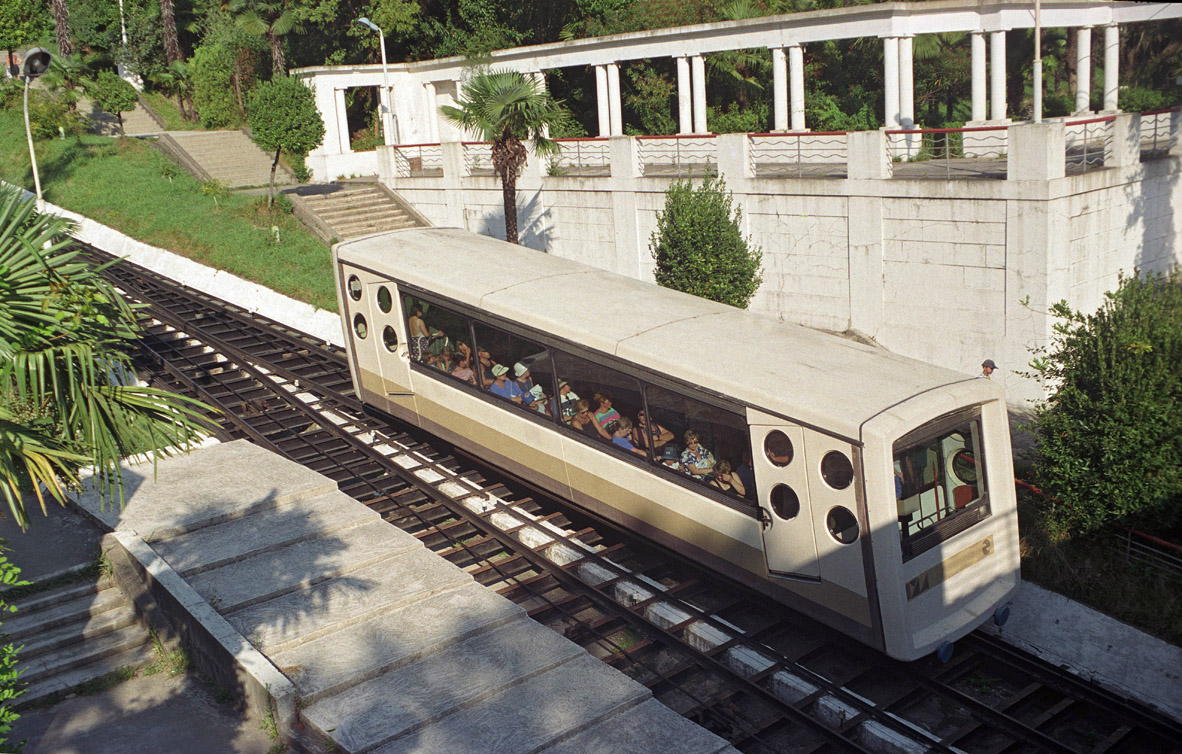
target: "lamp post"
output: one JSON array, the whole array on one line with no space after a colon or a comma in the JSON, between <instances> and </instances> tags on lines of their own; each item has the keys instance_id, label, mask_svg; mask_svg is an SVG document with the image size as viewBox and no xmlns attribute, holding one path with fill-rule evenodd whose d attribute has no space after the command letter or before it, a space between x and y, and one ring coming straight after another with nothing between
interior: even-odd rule
<instances>
[{"instance_id":1,"label":"lamp post","mask_svg":"<svg viewBox=\"0 0 1182 754\"><path fill-rule=\"evenodd\" d=\"M356 22L378 33L383 73L383 82L382 93L378 100L383 120L383 137L386 145L393 145L396 141L392 114L389 103L391 96L388 75L388 68L384 40L384 34L378 26L365 17L360 17Z\"/></svg>"},{"instance_id":2,"label":"lamp post","mask_svg":"<svg viewBox=\"0 0 1182 754\"><path fill-rule=\"evenodd\" d=\"M1036 123L1042 122L1043 89L1042 74L1041 41L1041 0L1035 0L1035 19L1034 40L1035 46L1033 68L1033 118Z\"/></svg>"},{"instance_id":3,"label":"lamp post","mask_svg":"<svg viewBox=\"0 0 1182 754\"><path fill-rule=\"evenodd\" d=\"M33 48L26 53L21 72L25 84L23 101L24 107L24 121L34 181L38 210L42 204L42 193L34 147L31 132L28 109L28 93L31 80L43 74L49 69L52 58L51 52L42 48Z\"/></svg>"}]
</instances>

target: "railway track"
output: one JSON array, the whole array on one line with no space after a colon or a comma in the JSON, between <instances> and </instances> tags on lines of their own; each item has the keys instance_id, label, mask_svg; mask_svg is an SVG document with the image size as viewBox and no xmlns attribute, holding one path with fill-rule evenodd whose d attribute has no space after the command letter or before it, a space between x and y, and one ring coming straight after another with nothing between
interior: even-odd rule
<instances>
[{"instance_id":1,"label":"railway track","mask_svg":"<svg viewBox=\"0 0 1182 754\"><path fill-rule=\"evenodd\" d=\"M347 362L341 349L131 265L120 264L106 272L129 298L148 305L140 312L146 329L139 366L151 381L203 400L220 410L215 419L224 438L248 438L336 480L343 491L366 504L486 585L525 607L533 618L586 647L591 653L648 686L660 701L726 738L744 752L864 751L869 752L1182 752L1182 726L977 632L961 640L952 662L896 662L649 543L639 541L398 421L370 414L353 395ZM101 250L89 250L98 259L110 259Z\"/></svg>"}]
</instances>

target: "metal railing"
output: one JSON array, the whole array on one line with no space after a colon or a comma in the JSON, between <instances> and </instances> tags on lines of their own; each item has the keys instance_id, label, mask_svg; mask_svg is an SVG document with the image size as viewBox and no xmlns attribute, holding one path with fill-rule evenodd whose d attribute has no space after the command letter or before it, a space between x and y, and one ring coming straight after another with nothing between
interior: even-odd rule
<instances>
[{"instance_id":1,"label":"metal railing","mask_svg":"<svg viewBox=\"0 0 1182 754\"><path fill-rule=\"evenodd\" d=\"M717 141L714 134L692 135L636 136L638 156L642 174L648 176L697 176L712 175L717 172Z\"/></svg>"},{"instance_id":2,"label":"metal railing","mask_svg":"<svg viewBox=\"0 0 1182 754\"><path fill-rule=\"evenodd\" d=\"M1135 530L1112 527L1111 531L1115 547L1128 563L1145 569L1157 575L1182 583L1182 547L1149 534Z\"/></svg>"},{"instance_id":3,"label":"metal railing","mask_svg":"<svg viewBox=\"0 0 1182 754\"><path fill-rule=\"evenodd\" d=\"M1104 116L1100 117L1065 122L1066 173L1079 173L1104 167L1106 163L1106 156L1111 153L1113 146L1113 123L1116 116Z\"/></svg>"},{"instance_id":4,"label":"metal railing","mask_svg":"<svg viewBox=\"0 0 1182 754\"><path fill-rule=\"evenodd\" d=\"M495 175L492 159L492 142L462 142L465 170L465 174L470 176L477 175Z\"/></svg>"},{"instance_id":5,"label":"metal railing","mask_svg":"<svg viewBox=\"0 0 1182 754\"><path fill-rule=\"evenodd\" d=\"M750 172L757 177L810 177L814 178L843 177L847 176L848 145L847 132L843 131L819 132L748 133Z\"/></svg>"},{"instance_id":6,"label":"metal railing","mask_svg":"<svg viewBox=\"0 0 1182 754\"><path fill-rule=\"evenodd\" d=\"M439 143L425 144L394 145L394 164L395 172L398 177L435 177L443 175L443 165L442 148Z\"/></svg>"},{"instance_id":7,"label":"metal railing","mask_svg":"<svg viewBox=\"0 0 1182 754\"><path fill-rule=\"evenodd\" d=\"M564 138L554 139L560 146L559 156L549 158L546 172L550 175L558 175L606 177L611 175L610 141L605 137L594 137L592 138Z\"/></svg>"},{"instance_id":8,"label":"metal railing","mask_svg":"<svg viewBox=\"0 0 1182 754\"><path fill-rule=\"evenodd\" d=\"M1175 146L1178 137L1177 133L1171 131L1171 125L1176 113L1182 112L1182 107L1175 107L1166 109L1146 112L1141 114L1140 144L1142 161L1156 159L1166 156Z\"/></svg>"},{"instance_id":9,"label":"metal railing","mask_svg":"<svg viewBox=\"0 0 1182 754\"><path fill-rule=\"evenodd\" d=\"M931 129L895 129L886 131L888 156L895 165L893 176L903 178L942 178L946 180L979 178L1002 179L1007 177L1008 130L1006 126L984 126L978 127Z\"/></svg>"}]
</instances>

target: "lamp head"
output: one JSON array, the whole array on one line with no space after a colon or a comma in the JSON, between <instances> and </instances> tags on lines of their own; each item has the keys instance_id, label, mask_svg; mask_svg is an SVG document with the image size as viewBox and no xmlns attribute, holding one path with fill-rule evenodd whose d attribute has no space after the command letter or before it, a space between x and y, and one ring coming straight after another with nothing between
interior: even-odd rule
<instances>
[{"instance_id":1,"label":"lamp head","mask_svg":"<svg viewBox=\"0 0 1182 754\"><path fill-rule=\"evenodd\" d=\"M48 50L41 48L32 48L26 52L22 68L21 75L25 78L29 80L36 78L47 72L49 70L52 59L52 55Z\"/></svg>"},{"instance_id":2,"label":"lamp head","mask_svg":"<svg viewBox=\"0 0 1182 754\"><path fill-rule=\"evenodd\" d=\"M377 26L366 17L361 17L356 19L356 23L363 25L376 32L380 32L381 31L378 26Z\"/></svg>"}]
</instances>

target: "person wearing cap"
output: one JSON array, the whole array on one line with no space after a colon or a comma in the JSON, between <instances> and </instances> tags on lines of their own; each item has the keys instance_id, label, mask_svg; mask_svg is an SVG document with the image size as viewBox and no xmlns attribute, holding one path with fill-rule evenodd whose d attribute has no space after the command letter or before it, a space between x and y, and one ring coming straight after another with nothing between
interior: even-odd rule
<instances>
[{"instance_id":1,"label":"person wearing cap","mask_svg":"<svg viewBox=\"0 0 1182 754\"><path fill-rule=\"evenodd\" d=\"M674 445L665 445L661 453L660 462L662 466L676 472L685 473L679 457L679 453L677 449Z\"/></svg>"},{"instance_id":2,"label":"person wearing cap","mask_svg":"<svg viewBox=\"0 0 1182 754\"><path fill-rule=\"evenodd\" d=\"M490 369L494 380L489 386L490 392L518 404L523 404L523 393L515 382L506 380L506 376L509 370L504 365L496 364Z\"/></svg>"},{"instance_id":3,"label":"person wearing cap","mask_svg":"<svg viewBox=\"0 0 1182 754\"><path fill-rule=\"evenodd\" d=\"M982 374L978 376L978 378L991 379L991 374L998 368L992 359L986 359L982 364Z\"/></svg>"},{"instance_id":4,"label":"person wearing cap","mask_svg":"<svg viewBox=\"0 0 1182 754\"><path fill-rule=\"evenodd\" d=\"M534 385L530 390L523 398L523 403L539 413L549 416L550 411L546 395L541 385Z\"/></svg>"},{"instance_id":5,"label":"person wearing cap","mask_svg":"<svg viewBox=\"0 0 1182 754\"><path fill-rule=\"evenodd\" d=\"M528 394L535 384L529 369L522 362L516 362L513 367L515 377L514 381L522 391L524 393Z\"/></svg>"},{"instance_id":6,"label":"person wearing cap","mask_svg":"<svg viewBox=\"0 0 1182 754\"><path fill-rule=\"evenodd\" d=\"M580 400L578 395L574 393L567 381L560 379L558 384L559 386L559 393L560 413L564 422L568 424L572 421L577 410L574 405Z\"/></svg>"}]
</instances>

